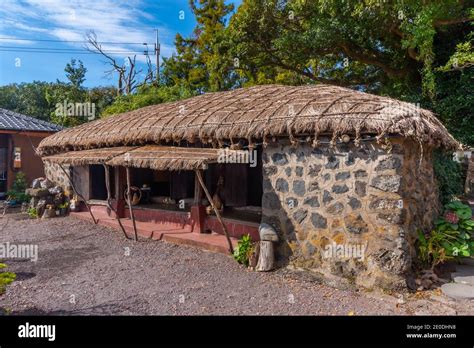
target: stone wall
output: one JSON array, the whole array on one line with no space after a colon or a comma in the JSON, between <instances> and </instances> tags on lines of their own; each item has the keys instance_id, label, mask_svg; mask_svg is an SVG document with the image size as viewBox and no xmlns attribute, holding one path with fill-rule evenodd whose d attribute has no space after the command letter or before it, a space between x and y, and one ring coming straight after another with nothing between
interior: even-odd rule
<instances>
[{"instance_id":1,"label":"stone wall","mask_svg":"<svg viewBox=\"0 0 474 348\"><path fill-rule=\"evenodd\" d=\"M270 224L277 229L281 240L277 248L277 258L280 266L288 265L317 271L329 278L349 280L365 287L380 287L389 288L405 286L405 276L409 274L415 253L414 244L417 228L430 228L437 211L437 195L431 162L431 154L425 154L420 161L420 148L410 141L396 138L391 141L392 145L391 151L373 142L364 142L358 148L354 145L342 145L332 148L323 145L314 149L309 145L301 145L295 148L287 144L269 145L263 152L263 176L262 221Z\"/></svg>"},{"instance_id":2,"label":"stone wall","mask_svg":"<svg viewBox=\"0 0 474 348\"><path fill-rule=\"evenodd\" d=\"M44 170L46 178L48 179L57 185L61 186L65 191L71 192L72 188L71 187L68 179L58 164L47 161L43 161L44 165ZM63 167L68 173L69 169L69 165L63 165Z\"/></svg>"}]
</instances>

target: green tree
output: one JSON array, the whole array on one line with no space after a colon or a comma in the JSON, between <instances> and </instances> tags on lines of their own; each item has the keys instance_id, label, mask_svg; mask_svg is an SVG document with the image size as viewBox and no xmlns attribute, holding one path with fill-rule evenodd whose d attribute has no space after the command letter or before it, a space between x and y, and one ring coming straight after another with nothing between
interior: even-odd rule
<instances>
[{"instance_id":1,"label":"green tree","mask_svg":"<svg viewBox=\"0 0 474 348\"><path fill-rule=\"evenodd\" d=\"M66 76L69 81L75 88L79 89L83 86L82 85L85 80L85 75L87 71L87 68L85 68L82 61L80 60L79 59L77 65L75 59L71 59L70 63L67 63L65 68L64 71L66 72Z\"/></svg>"},{"instance_id":2,"label":"green tree","mask_svg":"<svg viewBox=\"0 0 474 348\"><path fill-rule=\"evenodd\" d=\"M232 13L234 6L225 4L224 0L190 0L190 6L196 18L197 25L191 38L183 38L180 34L176 35L175 43L177 53L164 61L163 77L167 85L182 85L186 88L191 88L198 92L223 90L233 87L235 82L232 74L233 70L232 62L228 56L229 48L225 46L226 42L226 19Z\"/></svg>"}]
</instances>

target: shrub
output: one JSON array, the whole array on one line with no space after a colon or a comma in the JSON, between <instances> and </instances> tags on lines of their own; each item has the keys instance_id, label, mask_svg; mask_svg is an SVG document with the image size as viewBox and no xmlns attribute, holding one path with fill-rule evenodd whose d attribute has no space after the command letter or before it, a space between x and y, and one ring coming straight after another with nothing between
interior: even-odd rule
<instances>
[{"instance_id":1,"label":"shrub","mask_svg":"<svg viewBox=\"0 0 474 348\"><path fill-rule=\"evenodd\" d=\"M238 242L238 244L234 251L233 257L238 263L243 264L246 266L250 265L249 264L249 259L251 254L253 250L253 247L250 235L246 235L242 236Z\"/></svg>"},{"instance_id":2,"label":"shrub","mask_svg":"<svg viewBox=\"0 0 474 348\"><path fill-rule=\"evenodd\" d=\"M438 219L434 230L428 236L419 231L419 253L421 261L433 267L448 260L457 259L474 255L474 221L472 218L472 211L470 207L458 201L453 201L445 205L445 211L442 217Z\"/></svg>"},{"instance_id":3,"label":"shrub","mask_svg":"<svg viewBox=\"0 0 474 348\"><path fill-rule=\"evenodd\" d=\"M15 177L15 179L12 185L12 189L11 190L7 192L7 195L10 200L14 200L20 202L28 202L30 198L25 192L25 191L28 186L28 185L25 174L22 172L18 172Z\"/></svg>"},{"instance_id":4,"label":"shrub","mask_svg":"<svg viewBox=\"0 0 474 348\"><path fill-rule=\"evenodd\" d=\"M2 272L4 271L0 272L0 294L2 294L5 290L7 285L8 285L13 282L16 278L16 274L11 272ZM4 263L0 263L0 269L3 269L7 267Z\"/></svg>"}]
</instances>

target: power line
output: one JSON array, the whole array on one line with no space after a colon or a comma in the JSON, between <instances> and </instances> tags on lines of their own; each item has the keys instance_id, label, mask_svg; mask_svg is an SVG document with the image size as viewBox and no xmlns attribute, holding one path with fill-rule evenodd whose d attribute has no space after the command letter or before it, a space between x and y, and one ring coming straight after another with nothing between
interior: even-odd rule
<instances>
[{"instance_id":1,"label":"power line","mask_svg":"<svg viewBox=\"0 0 474 348\"><path fill-rule=\"evenodd\" d=\"M78 52L70 51L56 51L46 50L42 51L36 50L25 50L5 49L0 49L0 52L13 52L22 53L20 52L27 53L43 53L64 54L100 54L99 52L95 52L77 51ZM118 53L112 52L107 52L105 53L114 54L127 54L142 55L146 56L149 54L144 52L142 53L131 52L127 53L119 52Z\"/></svg>"},{"instance_id":2,"label":"power line","mask_svg":"<svg viewBox=\"0 0 474 348\"><path fill-rule=\"evenodd\" d=\"M0 40L22 41L46 42L50 42L69 43L88 43L88 41L82 40L83 41L77 40L64 40L42 39L30 39L24 38L4 37L0 37ZM143 42L144 43L118 42L104 41L102 42L97 42L100 44L107 44L128 45L153 45L153 43L149 43Z\"/></svg>"},{"instance_id":3,"label":"power line","mask_svg":"<svg viewBox=\"0 0 474 348\"><path fill-rule=\"evenodd\" d=\"M55 51L62 52L60 51L69 52L82 52L86 49L61 48L43 47L28 47L8 46L0 46L0 49L7 49L19 51L19 52L24 51L34 51L38 50L43 51ZM102 50L106 53L141 53L146 51L123 50Z\"/></svg>"}]
</instances>

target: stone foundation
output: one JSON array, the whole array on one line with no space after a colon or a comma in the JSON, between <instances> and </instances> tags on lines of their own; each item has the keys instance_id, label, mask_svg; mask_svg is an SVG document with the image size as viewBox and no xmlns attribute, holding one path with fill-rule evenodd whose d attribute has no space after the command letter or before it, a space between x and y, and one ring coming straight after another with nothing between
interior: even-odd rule
<instances>
[{"instance_id":1,"label":"stone foundation","mask_svg":"<svg viewBox=\"0 0 474 348\"><path fill-rule=\"evenodd\" d=\"M364 142L359 148L352 144L334 147L322 146L314 149L309 145L303 145L293 148L289 144L269 145L263 152L263 177L262 220L276 228L281 240L277 249L277 256L280 266L289 265L314 270L330 277L345 278L361 286L391 288L405 286L405 277L410 273L413 259L416 255L414 246L417 228L429 229L437 212L437 194L430 153L426 154L420 159L420 149L415 143L399 138L390 140L393 146L390 152L373 142Z\"/></svg>"}]
</instances>

